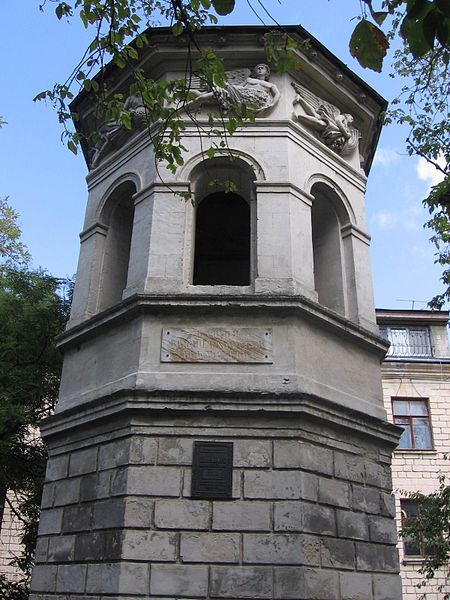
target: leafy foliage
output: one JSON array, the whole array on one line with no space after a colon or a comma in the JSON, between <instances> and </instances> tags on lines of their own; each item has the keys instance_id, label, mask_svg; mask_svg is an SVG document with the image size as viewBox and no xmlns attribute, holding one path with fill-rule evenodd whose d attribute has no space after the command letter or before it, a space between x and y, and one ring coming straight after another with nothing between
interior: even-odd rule
<instances>
[{"instance_id":1,"label":"leafy foliage","mask_svg":"<svg viewBox=\"0 0 450 600\"><path fill-rule=\"evenodd\" d=\"M21 231L17 223L18 219L18 214L7 202L8 198L0 199L0 259L10 264L17 263L26 264L29 260L29 255L24 245L20 240Z\"/></svg>"},{"instance_id":2,"label":"leafy foliage","mask_svg":"<svg viewBox=\"0 0 450 600\"><path fill-rule=\"evenodd\" d=\"M23 576L18 583L10 583L0 577L0 596L5 599L20 600L27 598L27 589L31 571L36 540L39 509L46 462L46 451L37 429L39 421L53 410L58 390L61 365L61 357L54 344L55 336L62 332L68 316L69 302L60 295L62 282L42 271L31 271L25 268L4 266L0 269L0 490L4 493L8 491L7 501L22 526L23 553L14 559Z\"/></svg>"},{"instance_id":3,"label":"leafy foliage","mask_svg":"<svg viewBox=\"0 0 450 600\"><path fill-rule=\"evenodd\" d=\"M439 585L439 592L445 592L441 600L449 600L448 581L450 574L448 568L450 553L450 487L447 483L445 478L442 474L439 478L439 487L436 492L426 495L417 492L407 494L408 498L416 503L418 508L417 516L406 521L400 532L401 537L415 542L419 545L426 543L427 547L433 549L432 553L425 556L424 561L418 572L424 577L419 586L421 588L426 587L427 582L434 577L439 569L444 568L439 574L445 574L446 579L445 583ZM421 598L427 598L425 593Z\"/></svg>"}]
</instances>

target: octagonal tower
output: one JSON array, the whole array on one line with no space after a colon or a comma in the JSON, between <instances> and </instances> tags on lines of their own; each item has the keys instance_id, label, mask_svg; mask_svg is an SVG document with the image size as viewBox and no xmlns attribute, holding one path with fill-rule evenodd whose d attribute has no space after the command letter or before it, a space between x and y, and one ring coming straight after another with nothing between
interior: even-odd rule
<instances>
[{"instance_id":1,"label":"octagonal tower","mask_svg":"<svg viewBox=\"0 0 450 600\"><path fill-rule=\"evenodd\" d=\"M224 109L229 102L248 102L257 107L256 119L228 138L228 150L208 159L197 127L186 115L185 164L173 174L156 163L148 129L140 127L143 106L137 97L127 100L135 122L131 133L111 122L99 130L103 141L94 149L86 148L89 193L71 319L59 343L65 357L57 413L41 428L50 450L32 589L32 599L105 598L262 598L396 600L400 598L393 501L391 496L390 457L397 440L397 429L386 422L382 399L380 365L386 349L375 324L364 199L366 182L386 102L300 27L287 28L293 37L311 42L297 52L298 70L281 75L268 72L261 42L264 27L231 27L206 30L200 34L202 44L219 47L229 76L225 91L198 90L190 108L207 128L205 110ZM141 66L153 79L173 79L183 73L186 48L165 30L152 31L154 42L142 56ZM85 133L95 128L93 98L82 93L74 104ZM123 90L130 74L109 70L110 88ZM192 202L184 200L180 192L191 192Z\"/></svg>"}]
</instances>

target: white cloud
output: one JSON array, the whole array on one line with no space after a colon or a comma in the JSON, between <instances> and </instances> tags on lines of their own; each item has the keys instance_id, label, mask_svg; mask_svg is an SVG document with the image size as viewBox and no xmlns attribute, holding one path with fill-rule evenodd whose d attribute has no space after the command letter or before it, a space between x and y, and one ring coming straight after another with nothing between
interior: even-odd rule
<instances>
[{"instance_id":1,"label":"white cloud","mask_svg":"<svg viewBox=\"0 0 450 600\"><path fill-rule=\"evenodd\" d=\"M400 158L401 154L396 150L392 148L387 148L379 147L376 152L374 157L373 164L376 165L385 166L383 167L389 166L394 163Z\"/></svg>"},{"instance_id":2,"label":"white cloud","mask_svg":"<svg viewBox=\"0 0 450 600\"><path fill-rule=\"evenodd\" d=\"M374 214L371 220L374 225L379 227L380 229L384 230L392 228L396 225L398 221L399 215L393 212L382 211Z\"/></svg>"},{"instance_id":3,"label":"white cloud","mask_svg":"<svg viewBox=\"0 0 450 600\"><path fill-rule=\"evenodd\" d=\"M436 185L441 182L444 178L444 174L435 167L424 158L420 157L418 160L416 168L417 175L419 179L427 182L430 187ZM438 165L444 168L445 166L445 161L444 157L440 157L437 161Z\"/></svg>"}]
</instances>

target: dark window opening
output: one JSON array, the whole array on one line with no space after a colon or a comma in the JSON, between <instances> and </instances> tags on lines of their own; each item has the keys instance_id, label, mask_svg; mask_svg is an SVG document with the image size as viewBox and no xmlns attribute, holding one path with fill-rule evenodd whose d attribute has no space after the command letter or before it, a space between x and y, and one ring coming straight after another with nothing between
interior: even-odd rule
<instances>
[{"instance_id":1,"label":"dark window opening","mask_svg":"<svg viewBox=\"0 0 450 600\"><path fill-rule=\"evenodd\" d=\"M398 398L392 398L393 419L394 423L404 429L398 445L398 449L404 449L427 450L433 449L433 444L428 405L427 399L420 399Z\"/></svg>"},{"instance_id":2,"label":"dark window opening","mask_svg":"<svg viewBox=\"0 0 450 600\"><path fill-rule=\"evenodd\" d=\"M403 546L405 557L423 558L434 554L435 550L434 545L427 540L421 530L419 536L406 533L403 534ZM418 519L420 514L420 507L418 503L413 500L401 499L401 516L402 528L412 525L414 521Z\"/></svg>"},{"instance_id":3,"label":"dark window opening","mask_svg":"<svg viewBox=\"0 0 450 600\"><path fill-rule=\"evenodd\" d=\"M250 206L239 194L232 193L216 192L203 199L198 206L196 217L194 272L193 277L193 285L232 285L241 286L250 284Z\"/></svg>"}]
</instances>

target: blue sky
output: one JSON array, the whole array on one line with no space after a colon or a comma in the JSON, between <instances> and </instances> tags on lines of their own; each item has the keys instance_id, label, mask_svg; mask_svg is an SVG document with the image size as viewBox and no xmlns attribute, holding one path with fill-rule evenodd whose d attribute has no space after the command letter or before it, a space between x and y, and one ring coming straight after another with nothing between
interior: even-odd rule
<instances>
[{"instance_id":1,"label":"blue sky","mask_svg":"<svg viewBox=\"0 0 450 600\"><path fill-rule=\"evenodd\" d=\"M54 15L52 4L48 3L43 13L39 11L39 0L26 0L18 5L17 0L3 0L2 4L0 90L1 88L0 113L9 124L0 129L0 197L9 196L9 202L19 212L24 241L32 254L34 265L43 267L56 276L72 275L76 270L79 245L78 235L82 228L87 193L85 179L87 170L81 155L75 157L60 141L61 127L51 106L33 102L33 97L39 92L65 80L89 42L89 36L79 22L59 22ZM428 215L420 203L426 195L434 174L415 157L407 157L404 142L407 132L395 125L384 128L369 179L366 201L369 229L372 236L372 262L376 306L386 308L411 308L411 303L397 300L426 301L441 290L439 266L434 265L434 250L428 239L431 235L422 226ZM348 41L356 21L351 20L359 11L359 0L262 0L268 11L282 24L300 24L388 100L396 96L400 82L388 77L388 67L382 75L361 69L348 52ZM259 24L245 0L238 0L234 15L222 20L223 24ZM267 24L270 20L262 11L257 0L250 1ZM425 304L416 304L416 308L424 308Z\"/></svg>"}]
</instances>

